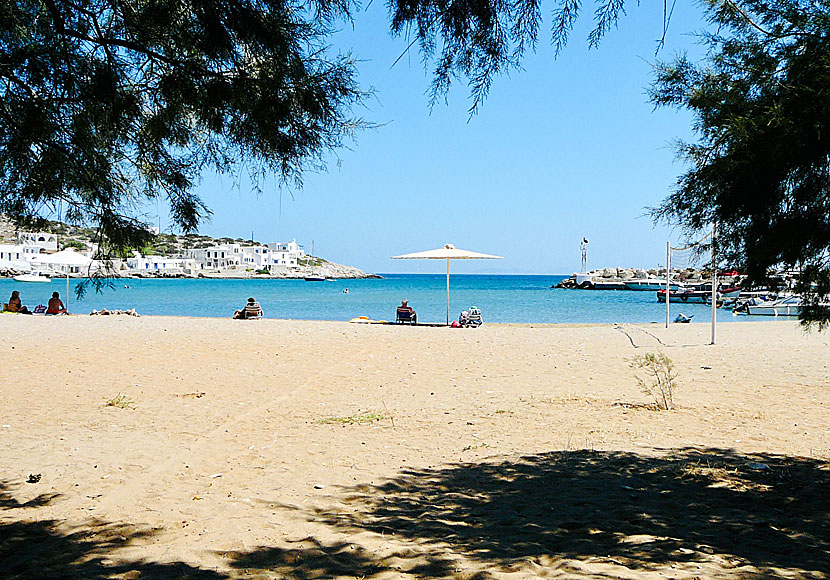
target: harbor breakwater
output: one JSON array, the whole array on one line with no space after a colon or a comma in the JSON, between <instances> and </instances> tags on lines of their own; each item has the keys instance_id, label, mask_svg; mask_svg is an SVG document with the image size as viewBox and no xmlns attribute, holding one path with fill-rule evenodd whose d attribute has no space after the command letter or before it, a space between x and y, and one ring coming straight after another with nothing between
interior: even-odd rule
<instances>
[{"instance_id":1,"label":"harbor breakwater","mask_svg":"<svg viewBox=\"0 0 830 580\"><path fill-rule=\"evenodd\" d=\"M666 268L647 269L625 268L602 268L580 273L575 273L551 287L554 288L579 289L606 289L610 290L626 288L625 283L640 280L666 280ZM692 268L685 269L671 269L672 284L676 283L693 285L711 281L711 272Z\"/></svg>"}]
</instances>

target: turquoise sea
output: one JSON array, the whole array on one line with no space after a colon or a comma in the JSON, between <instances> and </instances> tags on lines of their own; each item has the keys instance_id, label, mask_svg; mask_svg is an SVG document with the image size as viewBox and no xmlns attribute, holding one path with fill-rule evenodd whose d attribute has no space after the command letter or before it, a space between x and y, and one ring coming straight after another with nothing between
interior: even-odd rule
<instances>
[{"instance_id":1,"label":"turquoise sea","mask_svg":"<svg viewBox=\"0 0 830 580\"><path fill-rule=\"evenodd\" d=\"M81 301L69 295L68 308L71 313L87 314L94 309L135 309L141 315L159 315L229 317L252 295L260 302L267 318L278 318L345 321L358 316L367 316L373 319L394 320L396 307L404 297L417 310L419 322L444 323L446 318L446 279L444 275L388 274L382 279L348 280L309 282L301 280L136 279L116 279L100 293L90 290ZM551 289L566 275L481 275L459 274L451 276L450 299L450 319L456 319L461 311L475 304L481 309L485 322L514 323L570 323L665 322L665 305L657 303L655 292L621 291L598 291ZM64 279L55 279L50 283L23 283L0 278L0 298L5 303L14 289L19 290L24 304L31 309L39 303L46 304L53 291L58 291L66 304L66 283ZM681 312L694 316L693 322L708 323L711 319L711 307L700 304L671 304L671 318ZM746 320L759 317L733 316L730 310L719 309L718 321ZM70 279L70 290L78 282Z\"/></svg>"}]
</instances>

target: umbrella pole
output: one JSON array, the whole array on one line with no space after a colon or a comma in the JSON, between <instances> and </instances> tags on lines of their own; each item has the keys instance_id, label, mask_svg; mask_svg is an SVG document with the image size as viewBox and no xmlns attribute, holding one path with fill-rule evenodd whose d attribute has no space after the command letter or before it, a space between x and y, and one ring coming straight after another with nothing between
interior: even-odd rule
<instances>
[{"instance_id":1,"label":"umbrella pole","mask_svg":"<svg viewBox=\"0 0 830 580\"><path fill-rule=\"evenodd\" d=\"M446 277L447 295L447 302L446 319L446 323L449 327L449 298L450 296L449 291L450 287L449 283L450 277L449 279L450 273L450 260L451 259L447 258L447 273Z\"/></svg>"}]
</instances>

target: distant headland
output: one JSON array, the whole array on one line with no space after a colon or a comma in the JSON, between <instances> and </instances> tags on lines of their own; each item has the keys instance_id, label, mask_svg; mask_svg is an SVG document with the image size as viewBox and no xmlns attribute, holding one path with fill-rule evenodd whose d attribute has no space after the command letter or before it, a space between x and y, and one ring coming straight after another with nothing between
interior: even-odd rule
<instances>
[{"instance_id":1,"label":"distant headland","mask_svg":"<svg viewBox=\"0 0 830 580\"><path fill-rule=\"evenodd\" d=\"M0 277L11 277L27 274L53 276L86 277L93 271L114 277L139 278L213 278L338 279L381 278L375 274L367 273L357 268L332 262L307 253L297 241L264 243L238 238L214 238L197 234L181 235L162 233L153 227L154 238L146 247L133 249L122 256L103 261L96 259L98 248L95 230L52 221L36 232L19 230L4 216L0 216Z\"/></svg>"}]
</instances>

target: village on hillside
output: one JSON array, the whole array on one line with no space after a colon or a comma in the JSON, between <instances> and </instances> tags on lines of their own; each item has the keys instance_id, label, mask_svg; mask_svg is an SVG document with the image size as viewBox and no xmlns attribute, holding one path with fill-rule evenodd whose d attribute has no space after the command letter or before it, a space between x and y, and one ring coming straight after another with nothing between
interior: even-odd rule
<instances>
[{"instance_id":1,"label":"village on hillside","mask_svg":"<svg viewBox=\"0 0 830 580\"><path fill-rule=\"evenodd\" d=\"M236 278L262 277L283 278L302 278L311 274L331 278L358 278L375 277L356 268L334 263L306 253L296 240L264 244L240 239L222 238L218 239L199 235L179 236L161 233L154 227L154 241L152 245L122 257L100 260L93 230L52 222L42 231L18 231L8 219L0 217L0 278L24 275L85 277L95 273L120 277L213 277Z\"/></svg>"}]
</instances>

